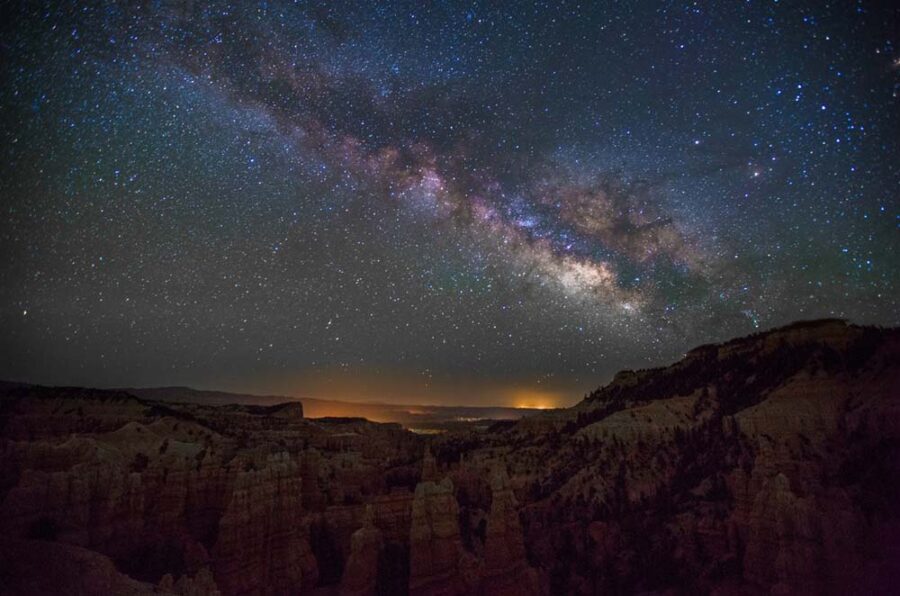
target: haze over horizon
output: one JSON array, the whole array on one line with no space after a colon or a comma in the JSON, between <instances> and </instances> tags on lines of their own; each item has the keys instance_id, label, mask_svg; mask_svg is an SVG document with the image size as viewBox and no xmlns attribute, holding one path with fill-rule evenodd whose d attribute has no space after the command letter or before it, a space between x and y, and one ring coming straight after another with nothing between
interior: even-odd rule
<instances>
[{"instance_id":1,"label":"haze over horizon","mask_svg":"<svg viewBox=\"0 0 900 596\"><path fill-rule=\"evenodd\" d=\"M579 386L557 390L545 389L540 386L499 380L479 382L447 378L437 383L412 376L404 378L393 376L390 380L353 370L336 376L325 373L297 379L271 379L251 384L237 384L230 386L214 379L203 385L168 384L125 386L118 385L88 386L103 389L176 389L183 388L199 392L234 394L238 396L271 397L282 397L300 401L305 400L379 406L418 406L544 409L570 407L581 401L586 394L611 382L611 378L599 379L583 388ZM662 361L643 368L656 368L668 366L680 360L680 356L672 361ZM41 385L28 379L0 379L0 380ZM313 415L348 415L344 410L339 413L319 413Z\"/></svg>"},{"instance_id":2,"label":"haze over horizon","mask_svg":"<svg viewBox=\"0 0 900 596\"><path fill-rule=\"evenodd\" d=\"M713 11L697 5L536 3L515 8L476 2L337 5L215 2L125 6L94 2L11 3L4 6L0 183L3 213L0 235L0 378L52 385L107 387L184 385L204 389L430 405L571 405L620 370L670 364L693 347L804 319L839 316L861 324L898 325L900 73L895 11L877 4L734 3Z\"/></svg>"}]
</instances>

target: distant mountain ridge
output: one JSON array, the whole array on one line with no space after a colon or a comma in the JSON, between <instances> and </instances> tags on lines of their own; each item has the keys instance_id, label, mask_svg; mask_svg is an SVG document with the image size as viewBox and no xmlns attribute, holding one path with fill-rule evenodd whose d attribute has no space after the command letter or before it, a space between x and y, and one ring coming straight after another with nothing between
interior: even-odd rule
<instances>
[{"instance_id":1,"label":"distant mountain ridge","mask_svg":"<svg viewBox=\"0 0 900 596\"><path fill-rule=\"evenodd\" d=\"M333 417L359 417L378 422L396 422L412 428L446 425L460 419L513 420L537 411L532 409L495 406L432 406L409 404L393 404L366 402L349 402L316 398L242 394L218 391L200 390L184 387L160 387L156 388L127 388L122 390L143 398L163 402L178 402L211 405L222 405L232 403L260 405L271 405L288 402L299 402L303 404L304 415L310 418Z\"/></svg>"},{"instance_id":2,"label":"distant mountain ridge","mask_svg":"<svg viewBox=\"0 0 900 596\"><path fill-rule=\"evenodd\" d=\"M133 396L145 400L164 403L177 403L216 406L239 404L247 406L272 406L291 403L302 404L303 415L310 418L337 417L350 417L363 418L376 422L396 422L408 427L440 430L457 422L469 422L479 420L514 420L538 411L530 408L517 408L498 406L431 406L408 404L390 404L367 402L348 402L315 398L268 395L245 394L213 390L204 390L181 386L137 388L95 389L75 387L55 387L0 380L0 391L49 391L75 393L86 391L97 395L104 393L111 395L116 392Z\"/></svg>"}]
</instances>

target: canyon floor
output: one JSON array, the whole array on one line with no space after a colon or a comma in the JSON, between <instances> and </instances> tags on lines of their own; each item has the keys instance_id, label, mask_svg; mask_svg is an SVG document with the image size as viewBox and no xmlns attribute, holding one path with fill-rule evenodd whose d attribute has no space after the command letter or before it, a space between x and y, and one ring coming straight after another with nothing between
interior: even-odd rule
<instances>
[{"instance_id":1,"label":"canyon floor","mask_svg":"<svg viewBox=\"0 0 900 596\"><path fill-rule=\"evenodd\" d=\"M11 594L411 594L416 595L702 593L721 594L890 593L900 582L900 330L853 326L837 319L801 323L720 344L698 347L667 368L623 372L572 408L533 413L522 418L443 426L438 434L414 433L398 423L379 423L353 417L309 418L301 403L219 403L211 399L168 399L153 391L46 387L8 383L0 385L0 592Z\"/></svg>"}]
</instances>

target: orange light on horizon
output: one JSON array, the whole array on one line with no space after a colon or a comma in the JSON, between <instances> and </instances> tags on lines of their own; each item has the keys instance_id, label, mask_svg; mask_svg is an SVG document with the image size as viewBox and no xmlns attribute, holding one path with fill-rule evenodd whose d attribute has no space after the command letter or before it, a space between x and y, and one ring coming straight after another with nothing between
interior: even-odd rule
<instances>
[{"instance_id":1,"label":"orange light on horizon","mask_svg":"<svg viewBox=\"0 0 900 596\"><path fill-rule=\"evenodd\" d=\"M512 402L515 408L522 408L542 410L557 408L563 396L559 393L550 391L537 390L528 388L530 389L517 389L512 392Z\"/></svg>"},{"instance_id":2,"label":"orange light on horizon","mask_svg":"<svg viewBox=\"0 0 900 596\"><path fill-rule=\"evenodd\" d=\"M364 369L344 370L323 369L294 375L264 379L265 384L256 388L254 393L291 395L307 399L311 417L360 415L372 419L391 407L403 406L407 415L429 415L429 407L508 407L546 410L566 406L580 390L563 385L555 386L529 379L489 379L452 375L424 380L420 375L401 372L376 371ZM324 402L343 402L338 404Z\"/></svg>"}]
</instances>

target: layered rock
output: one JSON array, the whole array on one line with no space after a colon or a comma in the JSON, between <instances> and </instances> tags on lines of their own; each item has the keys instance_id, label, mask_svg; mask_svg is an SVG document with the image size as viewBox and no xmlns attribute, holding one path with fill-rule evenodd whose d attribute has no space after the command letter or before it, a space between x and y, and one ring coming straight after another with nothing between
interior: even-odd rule
<instances>
[{"instance_id":1,"label":"layered rock","mask_svg":"<svg viewBox=\"0 0 900 596\"><path fill-rule=\"evenodd\" d=\"M161 405L114 392L0 386L0 548L20 556L0 558L0 579L16 593L113 593L249 594L310 592L447 594L694 592L753 593L888 592L900 579L900 446L900 333L829 322L798 325L693 351L671 367L624 373L573 408L544 413L522 421L431 438L428 450L414 434L358 419L305 420L297 407ZM443 461L466 461L444 469L453 479L443 479L434 452Z\"/></svg>"},{"instance_id":2,"label":"layered rock","mask_svg":"<svg viewBox=\"0 0 900 596\"><path fill-rule=\"evenodd\" d=\"M314 448L310 448L303 453L301 465L302 485L302 499L304 508L311 511L319 511L325 506L325 500L319 485L319 476L321 456L318 450Z\"/></svg>"},{"instance_id":3,"label":"layered rock","mask_svg":"<svg viewBox=\"0 0 900 596\"><path fill-rule=\"evenodd\" d=\"M481 593L501 596L528 595L538 595L540 590L536 571L528 567L522 529L520 524L516 500L511 488L505 467L497 464L491 478L492 500L490 513L487 520L486 535L484 547L485 559L482 574Z\"/></svg>"},{"instance_id":4,"label":"layered rock","mask_svg":"<svg viewBox=\"0 0 900 596\"><path fill-rule=\"evenodd\" d=\"M39 540L1 540L0 545L0 592L7 594L26 594L32 596L55 596L62 593L78 596L101 596L112 594L127 596L147 596L160 593L154 585L136 580L118 571L110 558L91 550L69 544ZM163 594L175 594L174 590L167 590Z\"/></svg>"},{"instance_id":5,"label":"layered rock","mask_svg":"<svg viewBox=\"0 0 900 596\"><path fill-rule=\"evenodd\" d=\"M881 529L900 524L900 488L894 480L900 471L900 333L827 321L802 324L695 350L670 367L625 373L572 409L540 414L490 434L440 437L434 440L443 460L456 458L463 447L470 462L504 461L524 501L520 509L528 560L539 561L541 588L552 593L588 593L680 590L806 593L889 585L900 558L900 540ZM495 569L509 568L510 557L497 544L490 513L484 548L486 590ZM479 502L472 502L469 518L477 519Z\"/></svg>"},{"instance_id":6,"label":"layered rock","mask_svg":"<svg viewBox=\"0 0 900 596\"><path fill-rule=\"evenodd\" d=\"M409 539L412 516L412 507L414 499L414 494L404 489L394 491L384 495L380 495L372 499L370 504L373 511L375 523L383 533L386 541L399 545L406 545Z\"/></svg>"},{"instance_id":7,"label":"layered rock","mask_svg":"<svg viewBox=\"0 0 900 596\"><path fill-rule=\"evenodd\" d=\"M374 509L367 505L362 527L353 534L351 540L351 552L344 569L340 584L339 595L344 596L370 596L375 594L378 574L378 563L383 543L382 532L374 525Z\"/></svg>"},{"instance_id":8,"label":"layered rock","mask_svg":"<svg viewBox=\"0 0 900 596\"><path fill-rule=\"evenodd\" d=\"M464 594L472 590L478 575L471 557L466 554L462 547L459 528L459 508L453 493L453 483L448 477L439 483L430 481L419 483L416 488L412 509L412 517L410 533L410 568L409 591L412 596L426 596Z\"/></svg>"},{"instance_id":9,"label":"layered rock","mask_svg":"<svg viewBox=\"0 0 900 596\"><path fill-rule=\"evenodd\" d=\"M204 568L193 576L182 576L178 580L174 580L170 574L165 575L158 585L160 592L176 594L180 596L220 596L220 592L214 580L212 573L208 569Z\"/></svg>"},{"instance_id":10,"label":"layered rock","mask_svg":"<svg viewBox=\"0 0 900 596\"><path fill-rule=\"evenodd\" d=\"M285 453L270 456L261 469L240 469L236 471L231 495L219 525L218 538L212 552L214 571L219 585L230 594L257 593L260 589L273 594L295 592L304 587L310 588L316 584L317 566L303 530L301 481L297 465ZM243 468L253 463L237 460L231 465Z\"/></svg>"},{"instance_id":11,"label":"layered rock","mask_svg":"<svg viewBox=\"0 0 900 596\"><path fill-rule=\"evenodd\" d=\"M205 407L197 404L160 405L103 391L16 387L0 386L0 532L9 539L33 538L83 547L147 589L189 593L287 593L310 590L319 584L318 564L309 542L309 528L334 510L348 507L355 511L347 519L347 547L334 554L339 569L350 552L350 534L358 528L364 505L341 506L333 501L342 491L323 492L319 488L320 473L375 505L375 517L404 550L408 540L412 493L395 494L384 489L385 461L399 460L405 469L412 454L422 451L413 434L363 421L341 421L323 424L306 421L297 405L257 408L246 406ZM307 445L351 428L379 449L365 454L321 452ZM34 569L19 566L16 573Z\"/></svg>"},{"instance_id":12,"label":"layered rock","mask_svg":"<svg viewBox=\"0 0 900 596\"><path fill-rule=\"evenodd\" d=\"M437 463L431 451L430 447L426 446L423 457L422 464L421 482L435 482L439 480L439 475Z\"/></svg>"}]
</instances>

